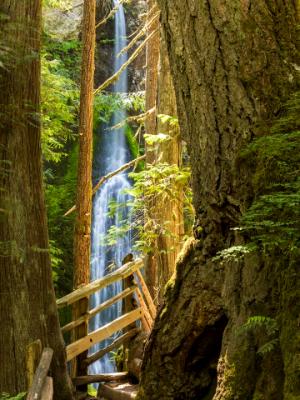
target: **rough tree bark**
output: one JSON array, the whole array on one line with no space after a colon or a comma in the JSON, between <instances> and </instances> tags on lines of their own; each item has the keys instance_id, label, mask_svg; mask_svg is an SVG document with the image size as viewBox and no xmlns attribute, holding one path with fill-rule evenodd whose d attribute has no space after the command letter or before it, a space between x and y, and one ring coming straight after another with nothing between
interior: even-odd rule
<instances>
[{"instance_id":1,"label":"rough tree bark","mask_svg":"<svg viewBox=\"0 0 300 400\"><path fill-rule=\"evenodd\" d=\"M175 86L181 131L188 144L192 167L194 199L196 214L195 239L188 242L177 266L177 274L173 283L169 285L164 306L158 315L145 355L139 399L184 399L245 400L260 399L267 400L296 399L300 398L299 357L296 335L299 306L299 274L288 258L274 254L267 258L258 253L245 256L239 260L219 262L214 258L219 250L241 243L245 240L230 229L238 225L240 217L253 200L251 177L254 172L237 165L237 160L242 148L257 136L266 134L290 94L297 89L296 1L207 0L203 1L177 0L159 0L162 13L162 21ZM279 325L279 344L262 359L257 354L257 350L263 342L259 335L237 335L235 331L253 315L266 315L277 320Z\"/></svg>"},{"instance_id":2,"label":"rough tree bark","mask_svg":"<svg viewBox=\"0 0 300 400\"><path fill-rule=\"evenodd\" d=\"M154 135L156 132L156 105L157 95L158 73L159 50L160 44L159 26L158 21L149 26L148 35L157 30L157 33L148 42L146 48L146 73L145 90L146 94L145 105L146 111L152 111L145 120L145 129L148 134ZM157 267L152 253L151 253L145 257L145 276L148 288L153 298L155 297L155 291ZM156 0L147 0L147 6L148 10L147 21L150 21L157 9L157 5ZM153 163L154 159L154 154L146 149L146 163ZM151 209L152 205L151 203L145 206Z\"/></svg>"},{"instance_id":3,"label":"rough tree bark","mask_svg":"<svg viewBox=\"0 0 300 400\"><path fill-rule=\"evenodd\" d=\"M1 165L0 176L0 319L1 328L0 343L0 393L5 392L13 394L27 390L26 371L26 347L35 340L40 339L44 348L48 346L55 350L52 365L56 399L72 399L72 394L67 372L63 340L61 335L52 280L48 241L46 214L43 194L39 114L40 110L40 64L41 0L2 0L0 7L1 20L0 25L0 41L8 47L7 57L4 61L5 69L0 70L0 161Z\"/></svg>"},{"instance_id":4,"label":"rough tree bark","mask_svg":"<svg viewBox=\"0 0 300 400\"><path fill-rule=\"evenodd\" d=\"M181 166L181 141L179 128L172 126L169 122L164 122L157 115L162 114L176 117L177 113L175 95L166 46L164 41L160 34L160 25L158 19L150 28L148 34L157 29L157 33L147 46L146 75L146 110L154 110L145 121L146 133L154 135L160 132L171 136L172 140L165 144L160 144L156 150L146 149L146 161L151 164L162 163ZM180 194L178 199L173 199L167 203L162 195L150 201L147 207L147 213L161 229L158 237L153 246L155 250L146 257L145 269L148 286L157 303L161 302L165 285L171 277L175 269L175 262L180 249L180 242L184 233L183 216L183 204ZM149 21L158 10L157 1L148 1L148 19Z\"/></svg>"},{"instance_id":5,"label":"rough tree bark","mask_svg":"<svg viewBox=\"0 0 300 400\"><path fill-rule=\"evenodd\" d=\"M179 189L176 198L164 197L164 195L159 196L154 202L155 218L159 226L165 228L159 235L155 243L156 253L155 257L156 261L156 285L157 289L158 303L162 302L165 286L174 273L176 260L180 251L184 233L183 208L183 194ZM169 122L165 122L159 115L167 115L173 117L177 116L176 98L170 68L166 45L163 37L160 38L160 49L157 98L157 126L156 133L161 133L168 134L172 139L165 143L161 143L158 147L156 158L159 162L180 167L182 163L181 144L181 137L179 127L173 125Z\"/></svg>"},{"instance_id":6,"label":"rough tree bark","mask_svg":"<svg viewBox=\"0 0 300 400\"><path fill-rule=\"evenodd\" d=\"M91 239L92 188L92 157L93 135L93 102L94 80L94 71L95 63L94 59L95 49L95 30L96 4L95 0L84 0L82 37L83 46L82 57L81 83L80 100L79 129L79 150L78 167L77 190L76 207L77 213L75 225L74 248L74 289L78 288L80 285L89 283L90 279L90 261ZM74 319L78 319L82 315L86 313L88 308L88 299L83 299L73 307ZM75 334L75 340L87 335L87 321L76 329ZM86 375L86 367L82 366L80 360L85 359L87 354L83 354L77 358L77 374Z\"/></svg>"}]
</instances>

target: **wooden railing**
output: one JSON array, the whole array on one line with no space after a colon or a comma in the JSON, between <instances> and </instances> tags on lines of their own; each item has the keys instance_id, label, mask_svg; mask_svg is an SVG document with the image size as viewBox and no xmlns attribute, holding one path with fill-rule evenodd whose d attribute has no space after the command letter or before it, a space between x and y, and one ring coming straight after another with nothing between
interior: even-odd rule
<instances>
[{"instance_id":1,"label":"wooden railing","mask_svg":"<svg viewBox=\"0 0 300 400\"><path fill-rule=\"evenodd\" d=\"M37 368L33 376L29 377L31 381L30 389L29 389L26 400L53 400L53 382L52 378L48 376L48 374L53 355L53 350L50 348L44 348ZM37 349L36 348L35 343L33 343L33 348Z\"/></svg>"},{"instance_id":2,"label":"wooden railing","mask_svg":"<svg viewBox=\"0 0 300 400\"><path fill-rule=\"evenodd\" d=\"M131 285L127 287L120 293L89 311L75 320L62 327L62 332L65 333L74 329L80 325L87 322L93 317L116 302L133 295L138 304L137 308L130 311L126 310L120 317L79 339L70 344L66 347L67 361L71 360L86 351L91 347L100 342L108 338L117 332L126 328L141 319L142 328L149 333L151 329L156 312L155 306L144 280L140 270L143 266L143 260L138 259L127 263L117 270L100 279L94 281L57 300L57 306L60 308L74 304L100 290L120 280L127 282L126 278L131 277ZM108 352L119 346L124 342L129 340L136 331L135 327L116 340L109 346L84 360L85 365L89 365L96 361Z\"/></svg>"}]
</instances>

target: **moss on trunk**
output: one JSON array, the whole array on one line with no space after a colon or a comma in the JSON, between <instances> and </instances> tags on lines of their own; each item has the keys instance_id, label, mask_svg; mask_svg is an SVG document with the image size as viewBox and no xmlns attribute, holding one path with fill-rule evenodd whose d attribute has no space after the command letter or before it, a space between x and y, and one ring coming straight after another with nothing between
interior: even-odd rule
<instances>
[{"instance_id":1,"label":"moss on trunk","mask_svg":"<svg viewBox=\"0 0 300 400\"><path fill-rule=\"evenodd\" d=\"M296 39L296 7L294 2L259 0L255 2L235 0L230 1L208 0L199 2L176 0L159 0L162 13L162 22L174 80L181 130L188 144L192 167L194 199L196 213L195 236L200 240L191 242L177 265L177 275L167 289L165 303L158 315L145 354L139 399L272 400L294 400L300 398L299 359L299 337L296 333L299 315L299 272L295 268L300 255L296 252L283 254L281 247L267 249L248 247L249 237L234 230L257 195L253 180L256 167L249 169L247 162L237 163L242 150L257 137L268 134L274 121L283 111L283 105L298 86L296 67L298 57ZM240 329L252 317L257 316L264 322L252 329ZM270 334L267 321L273 321L278 329ZM221 258L217 252L226 250Z\"/></svg>"}]
</instances>

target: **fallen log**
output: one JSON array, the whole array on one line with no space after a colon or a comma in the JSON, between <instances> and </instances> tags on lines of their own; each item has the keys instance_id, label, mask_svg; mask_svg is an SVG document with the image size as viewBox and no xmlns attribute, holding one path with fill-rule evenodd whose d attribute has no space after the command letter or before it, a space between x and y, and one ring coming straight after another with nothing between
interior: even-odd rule
<instances>
[{"instance_id":1,"label":"fallen log","mask_svg":"<svg viewBox=\"0 0 300 400\"><path fill-rule=\"evenodd\" d=\"M75 386L88 385L86 384L105 382L120 381L124 380L129 377L128 376L128 372L116 372L118 373L103 374L93 375L81 376L73 378L72 381L74 385Z\"/></svg>"},{"instance_id":2,"label":"fallen log","mask_svg":"<svg viewBox=\"0 0 300 400\"><path fill-rule=\"evenodd\" d=\"M140 328L134 328L128 332L118 338L112 343L108 346L103 349L100 350L94 354L90 356L83 361L83 365L85 366L89 366L89 365L103 357L104 355L113 350L119 347L123 344L126 343L140 332Z\"/></svg>"}]
</instances>

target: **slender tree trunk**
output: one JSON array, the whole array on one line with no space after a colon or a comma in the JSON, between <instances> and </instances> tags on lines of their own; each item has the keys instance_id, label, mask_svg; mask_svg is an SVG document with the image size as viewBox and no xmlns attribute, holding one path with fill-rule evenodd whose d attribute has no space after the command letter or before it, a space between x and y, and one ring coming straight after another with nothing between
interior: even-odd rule
<instances>
[{"instance_id":1,"label":"slender tree trunk","mask_svg":"<svg viewBox=\"0 0 300 400\"><path fill-rule=\"evenodd\" d=\"M146 133L154 135L160 132L170 135L173 139L166 144L161 144L156 151L148 148L146 154L146 160L149 165L157 162L180 166L181 162L181 142L179 129L166 122L164 122L156 115L163 114L176 117L177 113L176 106L176 101L170 69L167 51L164 40L161 40L159 19L150 28L148 34L156 30L157 34L149 42L147 48L146 73L146 110L153 110L147 118L145 122ZM151 201L146 206L147 217L154 220L158 227L162 227L158 237L153 244L153 252L147 255L145 264L147 283L157 303L161 302L165 285L172 275L175 269L175 261L180 250L180 241L183 235L183 206L181 196L177 199L170 200L167 205L162 196L159 196ZM148 1L148 20L152 19L154 14L158 11L157 1Z\"/></svg>"},{"instance_id":2,"label":"slender tree trunk","mask_svg":"<svg viewBox=\"0 0 300 400\"><path fill-rule=\"evenodd\" d=\"M281 113L282 106L292 92L297 91L298 71L296 5L295 1L240 0L220 1L158 0L162 14L162 24L169 54L176 93L181 132L187 142L191 159L196 220L195 229L196 240L189 241L177 266L177 274L173 285L169 285L165 306L158 316L145 354L139 399L249 400L253 399L276 400L300 398L299 374L297 364L298 341L296 337L299 294L299 273L295 272L294 265L273 254L268 257L258 252L237 259L220 262L216 257L218 251L241 244L245 240L232 229L238 225L241 216L253 200L252 179L254 171L236 165L242 149L256 137L268 133L273 120ZM279 327L279 341L271 353L262 358L256 354L263 341L260 335L237 335L237 329L252 315L266 315L276 319Z\"/></svg>"},{"instance_id":3,"label":"slender tree trunk","mask_svg":"<svg viewBox=\"0 0 300 400\"><path fill-rule=\"evenodd\" d=\"M94 80L95 27L96 5L95 0L84 0L83 27L82 35L83 43L80 102L79 135L79 152L78 169L77 192L76 207L77 213L75 229L74 246L74 288L89 283L90 277L90 264L91 230L92 196L92 155L93 133L93 102ZM76 319L87 312L88 306L88 300L84 299L74 306L74 316ZM75 339L85 336L87 333L87 322L76 328ZM78 365L77 372L84 376L86 371L81 370L80 360L86 358L86 353L77 358Z\"/></svg>"},{"instance_id":4,"label":"slender tree trunk","mask_svg":"<svg viewBox=\"0 0 300 400\"><path fill-rule=\"evenodd\" d=\"M44 346L49 346L54 349L54 357L51 368L54 381L56 399L72 399L71 386L67 375L64 345L60 329L53 286L49 252L46 215L43 193L39 115L40 111L40 60L41 2L37 0L3 0L0 5L1 20L0 25L0 41L8 47L7 56L3 61L5 68L0 69L0 113L1 117L0 128L0 252L0 323L1 327L0 342L0 393L5 392L13 394L27 390L26 369L26 347L39 338Z\"/></svg>"},{"instance_id":5,"label":"slender tree trunk","mask_svg":"<svg viewBox=\"0 0 300 400\"><path fill-rule=\"evenodd\" d=\"M157 22L153 23L149 29L148 34L149 36L153 31L157 30L157 33L148 41L146 49L146 111L152 111L146 119L145 122L145 129L147 134L156 134L156 114L158 75L158 68L160 44L159 23L157 19ZM145 259L145 274L147 285L152 296L154 298L156 294L155 290L156 282L157 267L154 256L151 252ZM147 0L148 12L148 16L147 20L150 21L155 13L158 11L156 0ZM146 148L146 163L153 163L155 159L153 152ZM149 211L153 204L149 204L145 206Z\"/></svg>"},{"instance_id":6,"label":"slender tree trunk","mask_svg":"<svg viewBox=\"0 0 300 400\"><path fill-rule=\"evenodd\" d=\"M181 248L181 244L184 233L183 208L183 193L178 189L178 194L175 199L168 196L166 201L163 194L156 199L153 207L156 211L155 218L159 226L163 226L163 230L159 235L155 243L156 251L155 259L157 267L156 282L158 302L162 302L165 286L174 273L176 260ZM157 115L167 115L173 117L177 116L176 100L167 51L163 37L161 37L160 44L160 53L158 82L157 105ZM164 122L163 118L157 117L157 133L161 133L168 134L172 139L165 143L159 145L156 157L159 162L171 165L181 166L181 139L179 127L173 125L169 122Z\"/></svg>"}]
</instances>

